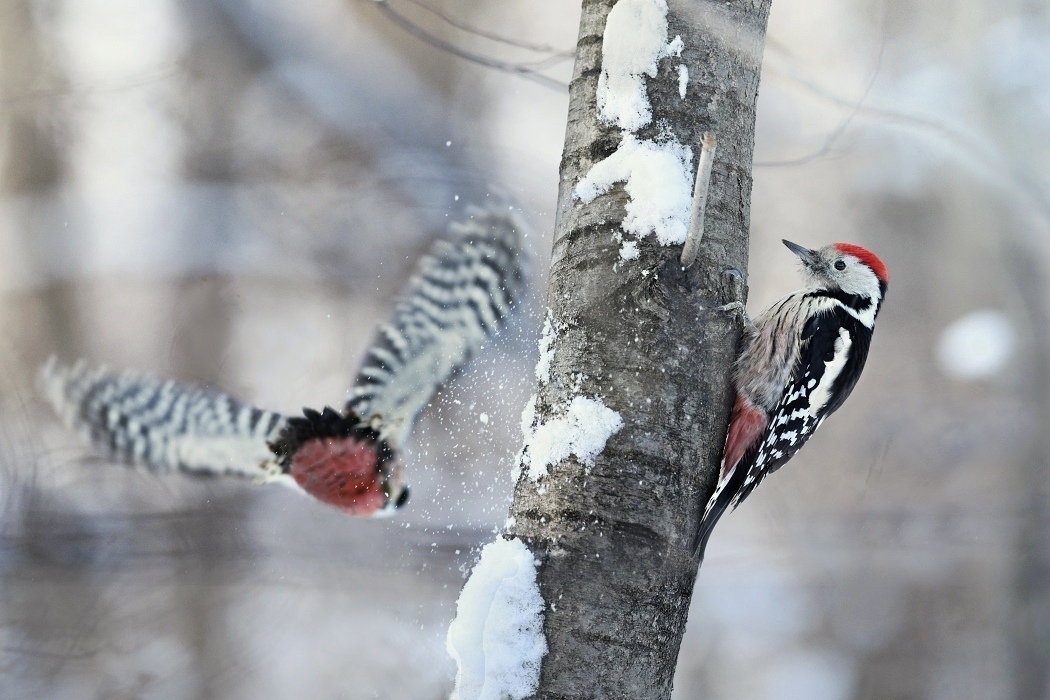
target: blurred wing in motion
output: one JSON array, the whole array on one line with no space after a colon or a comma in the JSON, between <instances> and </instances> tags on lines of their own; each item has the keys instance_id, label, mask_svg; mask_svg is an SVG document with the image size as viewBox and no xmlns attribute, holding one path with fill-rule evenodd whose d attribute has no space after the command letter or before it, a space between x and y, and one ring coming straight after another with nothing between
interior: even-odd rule
<instances>
[{"instance_id":1,"label":"blurred wing in motion","mask_svg":"<svg viewBox=\"0 0 1050 700\"><path fill-rule=\"evenodd\" d=\"M402 482L399 458L373 429L328 407L321 413L305 408L303 416L287 418L276 413L252 407L218 391L126 371L119 373L87 367L82 361L71 367L61 365L53 358L41 371L40 381L45 394L66 425L77 430L110 457L157 472L179 470L198 475L233 475L261 481L275 481L306 492L321 501L353 515L368 516L390 512L407 501L407 488Z\"/></svg>"},{"instance_id":2,"label":"blurred wing in motion","mask_svg":"<svg viewBox=\"0 0 1050 700\"><path fill-rule=\"evenodd\" d=\"M410 431L413 421L438 389L496 332L520 297L523 287L523 261L522 240L525 226L509 207L484 209L472 207L467 210L468 218L451 226L449 240L439 240L417 266L390 321L381 326L357 376L346 407L380 430L383 436L399 445Z\"/></svg>"},{"instance_id":3,"label":"blurred wing in motion","mask_svg":"<svg viewBox=\"0 0 1050 700\"><path fill-rule=\"evenodd\" d=\"M218 391L132 373L87 368L83 361L69 368L52 359L41 371L41 386L63 421L112 457L156 471L179 470L199 474L231 474L265 481L276 480L298 487L323 502L351 514L365 516L388 513L404 504L408 498L398 447L408 434L415 418L439 388L494 334L518 299L523 286L521 222L512 210L469 208L467 220L451 225L449 240L439 240L418 265L390 322L382 326L371 346L343 411L304 409L303 416L287 417L247 405Z\"/></svg>"},{"instance_id":4,"label":"blurred wing in motion","mask_svg":"<svg viewBox=\"0 0 1050 700\"><path fill-rule=\"evenodd\" d=\"M233 475L261 479L279 476L273 454L267 443L277 437L287 421L282 415L247 405L218 391L159 379L129 371L117 372L90 368L82 361L73 366L62 366L53 356L40 372L40 384L48 400L67 426L76 430L111 457L156 471L178 470L205 475Z\"/></svg>"}]
</instances>

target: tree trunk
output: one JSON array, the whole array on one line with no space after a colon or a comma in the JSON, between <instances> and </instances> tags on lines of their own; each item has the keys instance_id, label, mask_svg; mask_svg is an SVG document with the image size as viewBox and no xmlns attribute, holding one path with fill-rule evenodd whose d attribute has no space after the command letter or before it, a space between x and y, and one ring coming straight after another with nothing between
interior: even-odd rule
<instances>
[{"instance_id":1,"label":"tree trunk","mask_svg":"<svg viewBox=\"0 0 1050 700\"><path fill-rule=\"evenodd\" d=\"M1019 488L1018 529L1016 536L1013 582L1012 612L1009 627L1013 656L1014 699L1050 700L1050 481L1047 476L1047 466L1050 462L1050 437L1044 429L1039 429L1027 455L1022 463L1018 483ZM1038 250L1023 240L1022 234L1017 234L1005 253L1030 321L1028 325L1032 349L1031 366L1024 383L1036 426L1050 425L1050 313L1046 303L1046 281Z\"/></svg>"},{"instance_id":2,"label":"tree trunk","mask_svg":"<svg viewBox=\"0 0 1050 700\"><path fill-rule=\"evenodd\" d=\"M587 204L573 198L574 187L593 165L610 155L620 145L620 129L598 121L596 97L606 19L616 0L585 0L570 99L548 296L549 314L558 333L552 347L550 380L537 387L536 414L540 423L559 413L574 396L596 397L621 415L624 423L589 466L573 454L553 465L538 483L523 476L516 488L509 533L526 541L539 562L538 581L546 606L544 627L549 651L543 662L537 698L668 698L697 569L691 546L704 506L714 489L732 399L730 373L740 333L740 316L718 307L743 299L747 252L756 99L769 0L670 1L668 39L680 35L685 45L680 56L661 59L657 76L646 81L654 119L636 135L657 141L667 132L692 149L695 170L703 131L714 131L719 141L711 182L704 237L696 264L684 271L679 263L680 245L660 246L652 236L640 240L637 260L621 260L617 241L629 196L620 184ZM679 64L689 70L686 99L679 96Z\"/></svg>"}]
</instances>

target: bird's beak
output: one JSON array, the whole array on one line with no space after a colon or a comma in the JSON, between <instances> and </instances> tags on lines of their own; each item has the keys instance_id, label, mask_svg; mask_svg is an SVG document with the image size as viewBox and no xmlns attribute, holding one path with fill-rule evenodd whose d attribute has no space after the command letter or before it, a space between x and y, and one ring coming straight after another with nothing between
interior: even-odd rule
<instances>
[{"instance_id":1,"label":"bird's beak","mask_svg":"<svg viewBox=\"0 0 1050 700\"><path fill-rule=\"evenodd\" d=\"M819 255L818 251L812 250L787 240L782 239L783 244L790 250L798 256L807 267L815 267L819 262Z\"/></svg>"}]
</instances>

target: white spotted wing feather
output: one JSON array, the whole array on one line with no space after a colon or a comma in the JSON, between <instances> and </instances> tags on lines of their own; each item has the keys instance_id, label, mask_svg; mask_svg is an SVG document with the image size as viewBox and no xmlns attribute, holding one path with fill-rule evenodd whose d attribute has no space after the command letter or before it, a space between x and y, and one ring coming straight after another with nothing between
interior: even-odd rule
<instances>
[{"instance_id":1,"label":"white spotted wing feather","mask_svg":"<svg viewBox=\"0 0 1050 700\"><path fill-rule=\"evenodd\" d=\"M266 443L276 437L286 420L279 414L250 406L220 392L128 371L113 372L103 368L89 368L82 361L72 366L62 365L53 358L41 371L40 383L46 397L67 426L78 431L110 457L158 471L179 470L204 474L221 474L263 479L274 475L273 456Z\"/></svg>"},{"instance_id":2,"label":"white spotted wing feather","mask_svg":"<svg viewBox=\"0 0 1050 700\"><path fill-rule=\"evenodd\" d=\"M523 286L522 247L523 223L508 209L495 210L469 209L467 219L451 227L449 240L438 241L430 253L421 260L389 322L381 326L355 381L347 404L367 421L376 418L382 434L400 444L416 417L438 389L495 333L519 298Z\"/></svg>"},{"instance_id":3,"label":"white spotted wing feather","mask_svg":"<svg viewBox=\"0 0 1050 700\"><path fill-rule=\"evenodd\" d=\"M510 208L498 207L490 209L469 208L467 219L451 226L449 240L440 240L420 262L389 322L381 326L355 381L346 407L396 443L404 439L417 415L440 387L500 326L522 292L522 223ZM218 391L134 373L88 368L83 362L68 367L52 359L41 371L40 382L47 399L66 423L111 457L157 471L178 470L206 474L228 474L267 480L282 476L268 443L275 441L287 423L284 416L246 404Z\"/></svg>"}]
</instances>

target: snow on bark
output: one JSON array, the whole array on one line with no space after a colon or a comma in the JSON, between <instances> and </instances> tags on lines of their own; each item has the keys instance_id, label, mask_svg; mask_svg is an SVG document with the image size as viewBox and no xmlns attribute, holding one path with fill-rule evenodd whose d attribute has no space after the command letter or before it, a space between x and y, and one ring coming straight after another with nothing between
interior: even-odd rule
<instances>
[{"instance_id":1,"label":"snow on bark","mask_svg":"<svg viewBox=\"0 0 1050 700\"><path fill-rule=\"evenodd\" d=\"M624 423L620 414L604 405L599 399L575 396L563 414L533 428L535 420L535 399L531 400L523 413L522 424L525 442L519 467L515 470L515 480L519 479L523 470L535 483L548 474L548 467L574 454L586 466L593 465L596 457L603 450L608 439L623 427Z\"/></svg>"},{"instance_id":2,"label":"snow on bark","mask_svg":"<svg viewBox=\"0 0 1050 700\"><path fill-rule=\"evenodd\" d=\"M448 630L446 648L458 668L451 700L519 700L532 694L538 687L541 662L548 649L543 630L544 603L536 581L536 559L520 539L501 539L484 546L479 561L461 592L457 605L457 613Z\"/></svg>"},{"instance_id":3,"label":"snow on bark","mask_svg":"<svg viewBox=\"0 0 1050 700\"><path fill-rule=\"evenodd\" d=\"M637 241L623 241L619 252L620 260L628 261L633 260L638 258L640 254L637 243Z\"/></svg>"},{"instance_id":4,"label":"snow on bark","mask_svg":"<svg viewBox=\"0 0 1050 700\"><path fill-rule=\"evenodd\" d=\"M692 151L667 133L659 142L639 138L632 133L652 122L652 111L646 90L646 77L656 77L660 59L680 55L684 45L680 36L669 42L666 0L619 0L609 13L603 35L602 66L596 92L597 111L600 119L624 129L621 144L613 154L593 167L577 184L573 197L587 204L622 181L631 199L621 229L641 239L653 232L661 245L682 244L688 231L692 189ZM625 246L621 249L621 260L632 260L636 249ZM679 91L684 94L684 81L679 72Z\"/></svg>"},{"instance_id":5,"label":"snow on bark","mask_svg":"<svg viewBox=\"0 0 1050 700\"><path fill-rule=\"evenodd\" d=\"M604 121L614 124L627 131L635 131L651 122L652 112L646 91L644 75L656 77L660 58L681 54L683 43L680 36L668 43L667 5L665 0L620 0L609 13L603 37L602 53L603 59L597 89L598 115Z\"/></svg>"},{"instance_id":6,"label":"snow on bark","mask_svg":"<svg viewBox=\"0 0 1050 700\"><path fill-rule=\"evenodd\" d=\"M688 232L692 195L691 149L683 146L673 139L663 143L640 139L630 134L625 134L619 148L606 159L595 164L578 184L574 192L574 196L586 204L607 191L616 183L623 182L630 198L621 227L625 232L641 238L653 232L661 245L684 244ZM621 252L621 259L630 258Z\"/></svg>"},{"instance_id":7,"label":"snow on bark","mask_svg":"<svg viewBox=\"0 0 1050 700\"><path fill-rule=\"evenodd\" d=\"M536 377L541 385L547 383L550 379L551 365L554 355L554 344L557 339L557 328L552 312L548 310L538 345L540 355L535 368Z\"/></svg>"}]
</instances>

